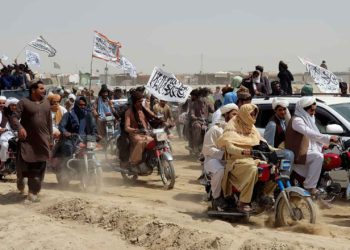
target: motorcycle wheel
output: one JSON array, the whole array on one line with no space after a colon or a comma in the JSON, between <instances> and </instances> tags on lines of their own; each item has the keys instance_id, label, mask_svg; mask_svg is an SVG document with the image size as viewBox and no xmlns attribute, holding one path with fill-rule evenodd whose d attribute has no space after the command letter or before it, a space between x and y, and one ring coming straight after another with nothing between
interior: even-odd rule
<instances>
[{"instance_id":1,"label":"motorcycle wheel","mask_svg":"<svg viewBox=\"0 0 350 250\"><path fill-rule=\"evenodd\" d=\"M95 182L95 187L96 185L95 190L96 192L100 192L102 190L103 184L103 172L101 167L97 167L96 169Z\"/></svg>"},{"instance_id":2,"label":"motorcycle wheel","mask_svg":"<svg viewBox=\"0 0 350 250\"><path fill-rule=\"evenodd\" d=\"M294 224L298 221L304 221L309 223L314 224L316 220L316 212L313 201L312 201L311 197L303 197L296 193L290 193L290 197L289 202L291 207L296 215L296 218L292 218L289 211L286 201L282 198L277 205L276 214L276 226L290 226Z\"/></svg>"},{"instance_id":3,"label":"motorcycle wheel","mask_svg":"<svg viewBox=\"0 0 350 250\"><path fill-rule=\"evenodd\" d=\"M159 162L160 174L164 187L164 188L168 190L173 188L175 183L175 171L173 166L172 161L166 160L160 160Z\"/></svg>"}]
</instances>

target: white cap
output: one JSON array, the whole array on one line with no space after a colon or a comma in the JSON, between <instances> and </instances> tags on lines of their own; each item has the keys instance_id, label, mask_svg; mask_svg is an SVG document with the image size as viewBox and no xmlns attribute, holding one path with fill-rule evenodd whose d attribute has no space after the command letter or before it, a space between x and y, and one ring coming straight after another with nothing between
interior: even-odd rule
<instances>
[{"instance_id":1,"label":"white cap","mask_svg":"<svg viewBox=\"0 0 350 250\"><path fill-rule=\"evenodd\" d=\"M238 108L239 109L237 105L233 103L228 103L230 104L227 104L221 107L220 110L222 115L233 110L237 110L238 112Z\"/></svg>"},{"instance_id":2,"label":"white cap","mask_svg":"<svg viewBox=\"0 0 350 250\"><path fill-rule=\"evenodd\" d=\"M275 110L277 106L282 106L280 107L287 108L289 106L289 102L287 100L280 98L276 98L278 97L272 99L272 108Z\"/></svg>"},{"instance_id":3,"label":"white cap","mask_svg":"<svg viewBox=\"0 0 350 250\"><path fill-rule=\"evenodd\" d=\"M302 108L308 107L309 106L313 104L314 103L316 103L316 98L311 96L305 96L301 98L297 103L299 103Z\"/></svg>"},{"instance_id":4,"label":"white cap","mask_svg":"<svg viewBox=\"0 0 350 250\"><path fill-rule=\"evenodd\" d=\"M6 96L0 96L0 100L2 101L6 101L7 100Z\"/></svg>"},{"instance_id":5,"label":"white cap","mask_svg":"<svg viewBox=\"0 0 350 250\"><path fill-rule=\"evenodd\" d=\"M16 104L20 101L18 99L13 97L10 97L6 100L5 107L7 107L12 104Z\"/></svg>"},{"instance_id":6,"label":"white cap","mask_svg":"<svg viewBox=\"0 0 350 250\"><path fill-rule=\"evenodd\" d=\"M76 96L75 95L71 93L71 94L68 95L68 99L72 99L75 100L76 98Z\"/></svg>"}]
</instances>

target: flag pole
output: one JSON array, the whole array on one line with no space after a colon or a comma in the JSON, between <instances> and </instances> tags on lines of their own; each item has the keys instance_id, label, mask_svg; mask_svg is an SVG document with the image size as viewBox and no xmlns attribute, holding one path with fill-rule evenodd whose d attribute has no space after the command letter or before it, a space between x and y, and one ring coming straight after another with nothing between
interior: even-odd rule
<instances>
[{"instance_id":1,"label":"flag pole","mask_svg":"<svg viewBox=\"0 0 350 250\"><path fill-rule=\"evenodd\" d=\"M90 71L89 86L89 101L91 104L91 91L92 77L92 73L93 59L93 50L91 55ZM93 42L92 51L93 49L94 51L94 47L95 35L93 39Z\"/></svg>"},{"instance_id":2,"label":"flag pole","mask_svg":"<svg viewBox=\"0 0 350 250\"><path fill-rule=\"evenodd\" d=\"M15 59L19 59L18 58L22 52L26 49L27 45L25 45L18 54Z\"/></svg>"},{"instance_id":3,"label":"flag pole","mask_svg":"<svg viewBox=\"0 0 350 250\"><path fill-rule=\"evenodd\" d=\"M89 101L91 104L91 93L90 95L91 91L92 79L92 72L93 60L93 56L91 56L90 71L89 87Z\"/></svg>"}]
</instances>

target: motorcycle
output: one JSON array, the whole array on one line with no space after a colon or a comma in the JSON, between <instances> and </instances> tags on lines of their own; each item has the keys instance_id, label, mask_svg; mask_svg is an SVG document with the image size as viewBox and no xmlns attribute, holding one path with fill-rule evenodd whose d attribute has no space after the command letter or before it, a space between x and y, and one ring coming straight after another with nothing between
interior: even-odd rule
<instances>
[{"instance_id":1,"label":"motorcycle","mask_svg":"<svg viewBox=\"0 0 350 250\"><path fill-rule=\"evenodd\" d=\"M330 176L330 172L333 171L345 170L347 173L349 181L350 179L350 140L346 141L346 142L339 138L338 142L330 144L328 148L324 148L324 159L320 176L318 183L317 188L321 191L319 197L323 200L329 202L333 201L335 198L342 195L342 188L340 184L333 181L332 177ZM291 180L294 185L303 187L302 183L304 182L305 178L294 171L292 171L291 176ZM349 200L350 198L350 184L349 182L346 192L346 199ZM325 152L325 150L332 150L337 148L336 152Z\"/></svg>"},{"instance_id":2,"label":"motorcycle","mask_svg":"<svg viewBox=\"0 0 350 250\"><path fill-rule=\"evenodd\" d=\"M173 165L173 158L167 139L167 135L164 129L160 128L161 129L154 129L150 131L143 131L143 133L147 133L154 138L146 147L143 153L142 161L137 167L122 167L118 166L114 167L114 171L120 172L124 180L128 181L135 180L140 176L148 176L152 174L155 168L157 169L163 183L165 189L173 189L175 182L175 171ZM128 165L128 162L121 162L121 165ZM119 149L120 151L123 149Z\"/></svg>"},{"instance_id":3,"label":"motorcycle","mask_svg":"<svg viewBox=\"0 0 350 250\"><path fill-rule=\"evenodd\" d=\"M16 174L16 163L17 153L18 143L18 139L17 137L13 137L7 142L9 143L8 152L9 157L5 163L4 168L0 170L0 180L7 176L12 174Z\"/></svg>"},{"instance_id":4,"label":"motorcycle","mask_svg":"<svg viewBox=\"0 0 350 250\"><path fill-rule=\"evenodd\" d=\"M316 219L316 212L310 193L299 187L291 186L288 175L291 165L290 161L280 158L273 152L264 152L257 150L252 151L253 158L263 160L258 165L258 172L259 174L258 181L255 185L251 204L253 211L248 213L239 211L237 208L239 201L240 192L233 186L231 197L226 198L230 208L223 210L215 210L213 204L211 209L207 212L209 217L234 218L244 218L249 219L250 216L260 214L265 211L268 211L274 208L275 222L277 226L283 226L290 225L297 221L305 220L309 223L315 223ZM209 200L211 200L211 194L210 177L205 173L205 187ZM274 198L267 196L263 193L265 188L268 188L272 183L274 188L275 186Z\"/></svg>"},{"instance_id":5,"label":"motorcycle","mask_svg":"<svg viewBox=\"0 0 350 250\"><path fill-rule=\"evenodd\" d=\"M86 136L85 141L77 134L71 135L71 139L75 142L74 145L77 145L75 153L70 157L67 158L61 163L59 168L55 170L56 177L59 184L66 186L73 180L79 180L81 189L84 191L86 191L93 181L95 186L95 191L100 191L102 187L102 169L100 164L97 160L95 155L96 143L96 138L93 136Z\"/></svg>"}]
</instances>

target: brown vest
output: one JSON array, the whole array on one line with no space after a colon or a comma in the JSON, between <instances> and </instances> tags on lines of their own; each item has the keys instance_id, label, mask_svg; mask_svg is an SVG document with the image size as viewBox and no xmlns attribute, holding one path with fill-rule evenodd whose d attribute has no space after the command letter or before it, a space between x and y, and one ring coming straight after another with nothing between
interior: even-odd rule
<instances>
[{"instance_id":1,"label":"brown vest","mask_svg":"<svg viewBox=\"0 0 350 250\"><path fill-rule=\"evenodd\" d=\"M270 121L274 121L276 125L276 129L274 139L274 145L272 145L276 148L278 148L280 144L284 142L285 140L285 133L282 127L279 119L278 119L275 114L270 120Z\"/></svg>"},{"instance_id":2,"label":"brown vest","mask_svg":"<svg viewBox=\"0 0 350 250\"><path fill-rule=\"evenodd\" d=\"M305 164L306 160L307 153L309 145L309 140L306 136L292 129L292 123L295 117L293 117L289 122L286 131L286 133L285 148L291 150L294 154L295 155L294 162L296 164Z\"/></svg>"}]
</instances>

